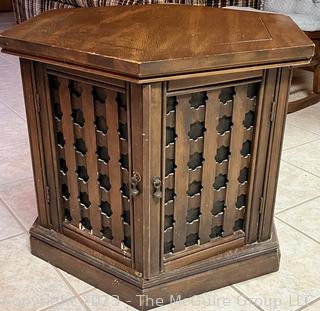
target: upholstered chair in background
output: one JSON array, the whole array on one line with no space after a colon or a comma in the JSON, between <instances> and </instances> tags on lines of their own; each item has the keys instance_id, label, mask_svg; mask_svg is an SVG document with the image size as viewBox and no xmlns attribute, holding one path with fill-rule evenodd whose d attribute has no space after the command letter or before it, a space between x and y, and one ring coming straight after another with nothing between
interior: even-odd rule
<instances>
[{"instance_id":1,"label":"upholstered chair in background","mask_svg":"<svg viewBox=\"0 0 320 311\"><path fill-rule=\"evenodd\" d=\"M290 16L296 23L314 42L316 46L316 53L314 58L310 65L302 68L306 70L312 71L314 75L313 84L313 91L309 93L306 97L300 99L289 103L288 111L289 113L297 111L317 103L320 102L320 0L264 0L263 6L263 10L267 12L280 13ZM243 7L239 8L234 6L233 9L256 10L249 7Z\"/></svg>"},{"instance_id":2,"label":"upholstered chair in background","mask_svg":"<svg viewBox=\"0 0 320 311\"><path fill-rule=\"evenodd\" d=\"M160 4L171 4L192 5L196 5L218 7L232 6L243 7L247 7L261 9L263 0L12 0L16 17L18 23L22 22L36 15L38 15L45 11L53 9L66 8L88 7L103 6L126 5Z\"/></svg>"},{"instance_id":3,"label":"upholstered chair in background","mask_svg":"<svg viewBox=\"0 0 320 311\"><path fill-rule=\"evenodd\" d=\"M313 71L314 75L313 84L313 92L306 97L289 103L289 112L294 112L319 102L320 100L320 0L265 0L264 6L264 10L268 11L277 12L290 16L297 24L314 42L316 46L316 54L309 67L304 67L304 69Z\"/></svg>"}]
</instances>

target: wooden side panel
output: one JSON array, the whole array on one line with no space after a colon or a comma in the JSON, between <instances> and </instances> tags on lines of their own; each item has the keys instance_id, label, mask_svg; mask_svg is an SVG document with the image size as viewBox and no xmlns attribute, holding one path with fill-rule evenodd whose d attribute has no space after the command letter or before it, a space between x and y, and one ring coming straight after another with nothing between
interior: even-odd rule
<instances>
[{"instance_id":1,"label":"wooden side panel","mask_svg":"<svg viewBox=\"0 0 320 311\"><path fill-rule=\"evenodd\" d=\"M252 162L251 177L249 187L249 191L252 195L247 199L249 200L248 205L249 207L247 215L246 230L247 233L246 238L247 243L252 243L256 242L258 238L259 224L261 204L263 204L263 192L265 180L266 165L271 124L271 117L277 78L277 69L265 71L265 77L260 92L261 94L259 98L258 108L256 114L256 128L254 138L254 143L252 153Z\"/></svg>"},{"instance_id":2,"label":"wooden side panel","mask_svg":"<svg viewBox=\"0 0 320 311\"><path fill-rule=\"evenodd\" d=\"M27 120L32 159L35 187L37 200L38 216L39 225L49 228L50 220L48 213L46 193L46 178L44 161L43 157L42 140L42 135L38 110L36 100L36 92L35 81L34 66L33 62L21 59L20 62L23 85Z\"/></svg>"},{"instance_id":3,"label":"wooden side panel","mask_svg":"<svg viewBox=\"0 0 320 311\"><path fill-rule=\"evenodd\" d=\"M147 279L159 274L161 263L160 246L161 200L153 195L155 191L153 181L153 177L161 177L161 141L162 137L161 126L162 102L162 83L156 83L154 84L144 85L142 90L143 102L143 146L142 150L143 154L140 159L143 163L143 175L142 179L143 199L143 206L139 207L144 209L143 214L143 276Z\"/></svg>"},{"instance_id":4,"label":"wooden side panel","mask_svg":"<svg viewBox=\"0 0 320 311\"><path fill-rule=\"evenodd\" d=\"M131 113L132 159L132 170L139 173L142 179L137 189L142 193L133 199L133 214L134 220L133 224L134 238L133 245L134 243L134 261L135 269L142 274L144 272L143 251L144 241L145 237L143 234L144 208L143 207L144 201L143 197L144 193L142 186L144 178L143 163L143 152L142 148L143 144L143 107L142 86L135 84L130 84L130 98L132 113Z\"/></svg>"},{"instance_id":5,"label":"wooden side panel","mask_svg":"<svg viewBox=\"0 0 320 311\"><path fill-rule=\"evenodd\" d=\"M292 68L283 68L278 71L278 91L275 98L274 115L272 119L272 128L269 147L268 162L268 169L266 179L266 187L264 195L265 201L264 207L261 213L259 236L259 241L265 241L271 238L272 226L274 211L277 186L280 166L281 149L282 147L288 104L289 91L292 75Z\"/></svg>"},{"instance_id":6,"label":"wooden side panel","mask_svg":"<svg viewBox=\"0 0 320 311\"><path fill-rule=\"evenodd\" d=\"M49 152L49 150L55 150L55 141L54 122L52 112L52 108L50 104L50 97L48 83L46 75L45 65L37 63L35 64L36 82L37 86L36 95L38 99L38 108L40 115L42 138L42 147L44 151L44 164L46 168L46 195L49 206L50 219L52 228L57 231L61 231L62 221L62 216L59 199L57 193L59 189L57 174L58 166L55 152Z\"/></svg>"}]
</instances>

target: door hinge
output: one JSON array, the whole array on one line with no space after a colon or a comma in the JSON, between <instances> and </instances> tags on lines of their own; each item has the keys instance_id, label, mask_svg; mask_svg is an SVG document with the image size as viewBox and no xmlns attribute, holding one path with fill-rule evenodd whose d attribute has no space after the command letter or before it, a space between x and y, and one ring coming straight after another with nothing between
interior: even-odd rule
<instances>
[{"instance_id":1,"label":"door hinge","mask_svg":"<svg viewBox=\"0 0 320 311\"><path fill-rule=\"evenodd\" d=\"M271 123L274 122L276 114L276 101L273 101L272 104L270 117L270 121Z\"/></svg>"},{"instance_id":2,"label":"door hinge","mask_svg":"<svg viewBox=\"0 0 320 311\"><path fill-rule=\"evenodd\" d=\"M40 97L38 93L35 94L35 99L36 109L39 114L41 110L40 103Z\"/></svg>"},{"instance_id":3,"label":"door hinge","mask_svg":"<svg viewBox=\"0 0 320 311\"><path fill-rule=\"evenodd\" d=\"M50 205L50 198L51 200L50 195L50 190L49 186L46 186L46 200L48 205Z\"/></svg>"},{"instance_id":4,"label":"door hinge","mask_svg":"<svg viewBox=\"0 0 320 311\"><path fill-rule=\"evenodd\" d=\"M260 215L263 214L264 211L265 201L264 197L261 197L260 200L259 213Z\"/></svg>"}]
</instances>

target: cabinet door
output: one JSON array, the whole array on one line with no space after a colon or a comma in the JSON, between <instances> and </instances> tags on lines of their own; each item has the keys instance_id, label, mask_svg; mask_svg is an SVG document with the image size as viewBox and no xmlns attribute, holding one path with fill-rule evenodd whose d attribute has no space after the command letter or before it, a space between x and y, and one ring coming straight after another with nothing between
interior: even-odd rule
<instances>
[{"instance_id":1,"label":"cabinet door","mask_svg":"<svg viewBox=\"0 0 320 311\"><path fill-rule=\"evenodd\" d=\"M264 76L227 83L187 89L167 90L164 101L163 126L163 183L164 195L162 204L163 214L162 235L164 270L172 270L191 263L209 258L219 253L245 245L248 241L253 242L257 239L257 225L265 175L266 157L270 132L270 116L274 95L276 79L276 71L271 71Z\"/></svg>"},{"instance_id":2,"label":"cabinet door","mask_svg":"<svg viewBox=\"0 0 320 311\"><path fill-rule=\"evenodd\" d=\"M145 279L149 279L159 274L162 259L161 248L161 232L160 228L161 222L161 190L159 196L155 196L155 190L154 183L156 179L161 179L161 167L162 133L161 129L162 119L162 82L144 85L130 84L130 91L131 113L133 175L138 174L141 179L138 186L139 194L134 197L133 201L134 223L134 247L135 269L140 272Z\"/></svg>"},{"instance_id":3,"label":"cabinet door","mask_svg":"<svg viewBox=\"0 0 320 311\"><path fill-rule=\"evenodd\" d=\"M120 81L102 78L71 72L66 73L63 69L38 65L36 72L41 111L44 150L49 191L51 192L50 209L57 210L57 217L51 220L54 227L58 225L64 234L81 242L127 265L131 265L131 216L130 181L131 172L130 130L128 125L129 115L125 84Z\"/></svg>"}]
</instances>

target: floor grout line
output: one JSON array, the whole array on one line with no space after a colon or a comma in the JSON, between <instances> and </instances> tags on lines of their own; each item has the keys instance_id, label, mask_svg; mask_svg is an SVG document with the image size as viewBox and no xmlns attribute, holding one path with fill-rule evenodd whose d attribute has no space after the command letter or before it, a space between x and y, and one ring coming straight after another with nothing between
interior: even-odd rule
<instances>
[{"instance_id":1,"label":"floor grout line","mask_svg":"<svg viewBox=\"0 0 320 311\"><path fill-rule=\"evenodd\" d=\"M18 146L22 144L25 144L25 142L21 141L23 142L18 142L13 144L2 146L1 145L0 150L6 149L7 148L14 147Z\"/></svg>"},{"instance_id":2,"label":"floor grout line","mask_svg":"<svg viewBox=\"0 0 320 311\"><path fill-rule=\"evenodd\" d=\"M78 294L81 296L86 294L92 291L96 290L98 289L89 284L89 285L93 287L88 289L87 289L80 293Z\"/></svg>"},{"instance_id":3,"label":"floor grout line","mask_svg":"<svg viewBox=\"0 0 320 311\"><path fill-rule=\"evenodd\" d=\"M17 60L13 60L10 58L13 57L18 58L15 56L3 53L2 55L1 50L0 48L0 52L1 58L2 58L6 61L13 65L15 65L19 64L19 61ZM10 57L8 57L9 55Z\"/></svg>"},{"instance_id":4,"label":"floor grout line","mask_svg":"<svg viewBox=\"0 0 320 311\"><path fill-rule=\"evenodd\" d=\"M302 144L287 148L283 148L282 151L283 152L291 150L295 148L303 146L307 144L315 142L320 141L320 134L319 136L318 134L319 138L306 142Z\"/></svg>"},{"instance_id":5,"label":"floor grout line","mask_svg":"<svg viewBox=\"0 0 320 311\"><path fill-rule=\"evenodd\" d=\"M320 195L315 195L317 196L308 199L292 206L285 208L284 209L279 211L275 213L275 216L281 215L282 213L292 209L299 206L307 203L318 198L320 198Z\"/></svg>"},{"instance_id":6,"label":"floor grout line","mask_svg":"<svg viewBox=\"0 0 320 311\"><path fill-rule=\"evenodd\" d=\"M1 189L1 188L7 186L18 183L19 182L25 181L27 180L31 180L34 184L34 179L32 174L31 176L15 180L10 182L4 183L0 183L0 191ZM1 195L0 193L0 197L1 199Z\"/></svg>"},{"instance_id":7,"label":"floor grout line","mask_svg":"<svg viewBox=\"0 0 320 311\"><path fill-rule=\"evenodd\" d=\"M276 219L285 224L296 231L308 238L312 240L318 244L320 245L320 241L319 241L316 239L310 236L304 232L297 228L287 222L276 216L275 217Z\"/></svg>"},{"instance_id":8,"label":"floor grout line","mask_svg":"<svg viewBox=\"0 0 320 311\"><path fill-rule=\"evenodd\" d=\"M7 58L8 53L7 55L3 55L5 54L1 52L2 49L0 49L0 62L1 64L2 62L3 66L12 65L16 65L18 64L17 61L15 61L11 59L8 56ZM1 29L1 24L0 27Z\"/></svg>"},{"instance_id":9,"label":"floor grout line","mask_svg":"<svg viewBox=\"0 0 320 311\"><path fill-rule=\"evenodd\" d=\"M48 310L53 307L59 306L59 305L69 301L72 301L70 300L77 298L74 296L72 296L66 299L55 303L48 306L46 306L43 308L36 310L39 311L43 311Z\"/></svg>"},{"instance_id":10,"label":"floor grout line","mask_svg":"<svg viewBox=\"0 0 320 311\"><path fill-rule=\"evenodd\" d=\"M28 145L28 146L30 149L29 144L27 140L26 142L18 143L14 146L24 145ZM0 151L1 151L8 148L9 147L0 147Z\"/></svg>"},{"instance_id":11,"label":"floor grout line","mask_svg":"<svg viewBox=\"0 0 320 311\"><path fill-rule=\"evenodd\" d=\"M23 121L26 122L26 116L23 117L22 115L9 105L4 102L0 99L0 103L4 105L9 109L15 114Z\"/></svg>"},{"instance_id":12,"label":"floor grout line","mask_svg":"<svg viewBox=\"0 0 320 311\"><path fill-rule=\"evenodd\" d=\"M257 304L252 300L243 292L234 285L231 285L231 288L241 295L243 297L250 303L255 306L258 310L263 311L265 310Z\"/></svg>"},{"instance_id":13,"label":"floor grout line","mask_svg":"<svg viewBox=\"0 0 320 311\"><path fill-rule=\"evenodd\" d=\"M320 176L315 174L300 167L287 161L288 160L281 159L281 161L285 162L285 163L293 166L301 170L314 176L315 177L320 178Z\"/></svg>"},{"instance_id":14,"label":"floor grout line","mask_svg":"<svg viewBox=\"0 0 320 311\"><path fill-rule=\"evenodd\" d=\"M60 272L58 268L55 268L55 269L58 274L63 280L69 288L74 295L85 309L87 311L91 311L89 307L87 306L85 302L81 297L80 295L74 288L61 272Z\"/></svg>"},{"instance_id":15,"label":"floor grout line","mask_svg":"<svg viewBox=\"0 0 320 311\"><path fill-rule=\"evenodd\" d=\"M304 305L300 307L296 310L294 311L300 311L304 310L308 307L313 305L319 301L320 301L320 297L317 298Z\"/></svg>"},{"instance_id":16,"label":"floor grout line","mask_svg":"<svg viewBox=\"0 0 320 311\"><path fill-rule=\"evenodd\" d=\"M91 311L91 310L80 295L78 295L77 298L82 305L86 310L87 311Z\"/></svg>"},{"instance_id":17,"label":"floor grout line","mask_svg":"<svg viewBox=\"0 0 320 311\"><path fill-rule=\"evenodd\" d=\"M299 129L302 130L306 131L313 134L320 136L319 132L315 132L310 130L308 130L302 127L298 126L295 126L297 125L290 123L293 122L289 120L290 121L286 121L291 124L290 125L294 126Z\"/></svg>"},{"instance_id":18,"label":"floor grout line","mask_svg":"<svg viewBox=\"0 0 320 311\"><path fill-rule=\"evenodd\" d=\"M9 212L19 224L25 232L25 233L29 233L29 230L28 229L12 210L5 200L2 200L4 199L0 197L0 202L2 202Z\"/></svg>"},{"instance_id":19,"label":"floor grout line","mask_svg":"<svg viewBox=\"0 0 320 311\"><path fill-rule=\"evenodd\" d=\"M18 233L11 236L9 236L5 238L0 239L0 242L3 242L19 236L24 235L27 233L24 231L19 233ZM25 229L23 228L22 228L23 230Z\"/></svg>"}]
</instances>

